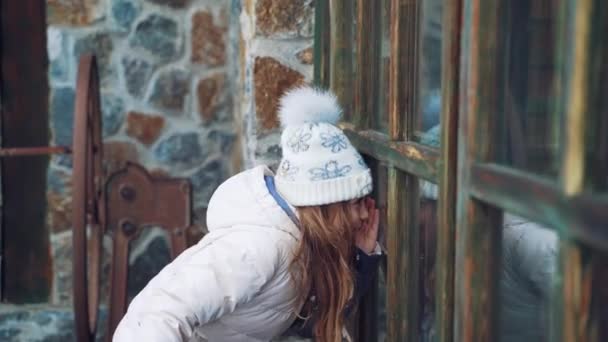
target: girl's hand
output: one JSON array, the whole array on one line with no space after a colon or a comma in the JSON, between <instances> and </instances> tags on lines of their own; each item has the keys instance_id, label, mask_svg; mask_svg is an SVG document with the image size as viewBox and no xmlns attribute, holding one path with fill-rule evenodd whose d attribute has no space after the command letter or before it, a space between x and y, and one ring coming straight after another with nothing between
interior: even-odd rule
<instances>
[{"instance_id":1,"label":"girl's hand","mask_svg":"<svg viewBox=\"0 0 608 342\"><path fill-rule=\"evenodd\" d=\"M363 222L359 230L356 231L355 236L355 242L357 247L367 254L372 254L376 247L378 234L379 220L379 211L375 205L375 200L367 196L360 205L365 206L361 210L367 212L367 218L363 220Z\"/></svg>"}]
</instances>

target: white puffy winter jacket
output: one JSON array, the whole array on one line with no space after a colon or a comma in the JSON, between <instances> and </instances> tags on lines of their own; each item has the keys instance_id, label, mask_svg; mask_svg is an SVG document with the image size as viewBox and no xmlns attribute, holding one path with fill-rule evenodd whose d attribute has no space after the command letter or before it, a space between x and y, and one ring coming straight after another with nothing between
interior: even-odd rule
<instances>
[{"instance_id":1,"label":"white puffy winter jacket","mask_svg":"<svg viewBox=\"0 0 608 342\"><path fill-rule=\"evenodd\" d=\"M188 249L167 266L134 298L113 337L114 342L127 342L216 341L220 342L245 341L267 341L279 335L290 326L299 310L296 306L296 292L290 277L289 266L300 235L299 231L268 191L264 179L264 174L273 174L266 167L261 166L243 172L229 179L218 188L210 200L207 214L208 234L196 245Z\"/></svg>"}]
</instances>

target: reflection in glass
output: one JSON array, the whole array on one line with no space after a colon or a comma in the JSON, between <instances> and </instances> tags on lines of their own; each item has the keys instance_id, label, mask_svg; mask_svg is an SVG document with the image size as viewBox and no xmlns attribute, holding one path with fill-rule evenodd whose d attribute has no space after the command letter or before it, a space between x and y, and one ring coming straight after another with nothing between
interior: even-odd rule
<instances>
[{"instance_id":1,"label":"reflection in glass","mask_svg":"<svg viewBox=\"0 0 608 342\"><path fill-rule=\"evenodd\" d=\"M557 153L559 145L559 119L555 110L556 92L555 35L557 19L558 0L517 0L504 2L504 29L498 29L501 34L497 59L502 69L497 74L504 82L503 92L499 96L498 119L496 123L498 143L499 161L504 164L542 175L556 176L558 169Z\"/></svg>"},{"instance_id":2,"label":"reflection in glass","mask_svg":"<svg viewBox=\"0 0 608 342\"><path fill-rule=\"evenodd\" d=\"M390 11L390 0L379 0L374 2L376 6L380 6L379 13L380 13L379 20L380 30L379 55L378 80L378 98L376 104L376 111L372 128L384 133L388 133L388 113L389 75L390 53L390 29L389 25Z\"/></svg>"},{"instance_id":3,"label":"reflection in glass","mask_svg":"<svg viewBox=\"0 0 608 342\"><path fill-rule=\"evenodd\" d=\"M417 131L419 132L418 137L425 132L427 132L440 124L441 102L441 55L442 33L442 0L426 0L422 2L422 23L420 73L419 108ZM426 141L418 141L424 143Z\"/></svg>"},{"instance_id":4,"label":"reflection in glass","mask_svg":"<svg viewBox=\"0 0 608 342\"><path fill-rule=\"evenodd\" d=\"M387 296L386 273L386 269L383 265L379 268L378 277L378 308L377 312L378 316L377 318L378 326L378 341L382 342L386 341L387 329L386 301Z\"/></svg>"},{"instance_id":5,"label":"reflection in glass","mask_svg":"<svg viewBox=\"0 0 608 342\"><path fill-rule=\"evenodd\" d=\"M505 213L502 234L502 259L500 277L500 314L499 336L501 342L536 342L549 341L550 302L552 295L553 282L558 262L558 236L554 231L525 219Z\"/></svg>"},{"instance_id":6,"label":"reflection in glass","mask_svg":"<svg viewBox=\"0 0 608 342\"><path fill-rule=\"evenodd\" d=\"M436 339L435 318L435 296L436 262L437 228L437 204L438 190L436 185L425 181L420 181L420 207L418 212L420 240L420 250L419 267L420 271L419 318L420 325L419 330L420 341L433 341Z\"/></svg>"}]
</instances>

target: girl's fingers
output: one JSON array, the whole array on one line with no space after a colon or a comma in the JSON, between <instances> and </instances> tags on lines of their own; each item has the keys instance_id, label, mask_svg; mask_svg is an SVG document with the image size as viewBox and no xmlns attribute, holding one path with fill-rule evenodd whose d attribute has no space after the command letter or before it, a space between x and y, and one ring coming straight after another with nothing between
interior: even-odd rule
<instances>
[{"instance_id":1,"label":"girl's fingers","mask_svg":"<svg viewBox=\"0 0 608 342\"><path fill-rule=\"evenodd\" d=\"M374 212L374 217L373 215L374 221L373 219L372 224L373 230L377 232L379 227L379 220L380 216L379 213L379 209L375 209Z\"/></svg>"}]
</instances>

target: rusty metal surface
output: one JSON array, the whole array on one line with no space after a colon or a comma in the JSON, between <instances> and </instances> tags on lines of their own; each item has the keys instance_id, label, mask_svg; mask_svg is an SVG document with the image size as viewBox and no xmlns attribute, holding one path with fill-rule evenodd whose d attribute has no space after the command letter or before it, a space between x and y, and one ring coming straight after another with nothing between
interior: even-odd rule
<instances>
[{"instance_id":1,"label":"rusty metal surface","mask_svg":"<svg viewBox=\"0 0 608 342\"><path fill-rule=\"evenodd\" d=\"M107 227L113 238L113 254L110 296L109 329L107 340L109 341L115 329L127 309L127 286L129 243L137 237L142 230L147 227L160 227L169 233L172 259L186 248L186 231L191 225L191 190L190 183L184 179L154 178L142 167L133 163L127 163L125 167L110 176L106 185L106 201Z\"/></svg>"},{"instance_id":2,"label":"rusty metal surface","mask_svg":"<svg viewBox=\"0 0 608 342\"><path fill-rule=\"evenodd\" d=\"M74 117L73 150L73 192L72 196L73 206L73 287L74 296L73 301L75 319L76 337L79 342L93 341L97 328L96 324L99 300L99 268L103 227L103 216L101 210L103 177L102 160L101 119L97 66L95 58L89 54L80 58L78 73Z\"/></svg>"},{"instance_id":3,"label":"rusty metal surface","mask_svg":"<svg viewBox=\"0 0 608 342\"><path fill-rule=\"evenodd\" d=\"M55 154L71 154L72 152L71 147L61 146L51 146L47 147L30 147L8 148L0 148L0 157L26 156L42 155Z\"/></svg>"}]
</instances>

